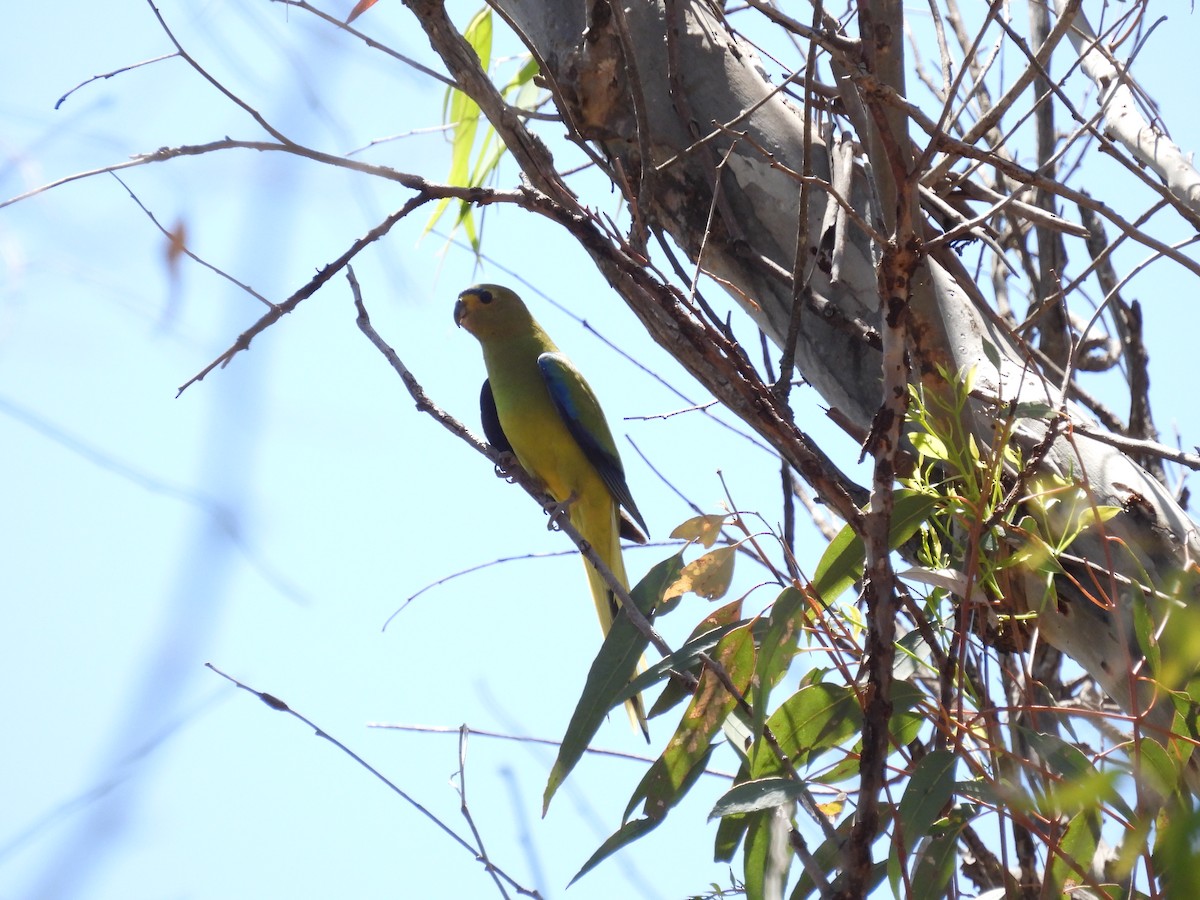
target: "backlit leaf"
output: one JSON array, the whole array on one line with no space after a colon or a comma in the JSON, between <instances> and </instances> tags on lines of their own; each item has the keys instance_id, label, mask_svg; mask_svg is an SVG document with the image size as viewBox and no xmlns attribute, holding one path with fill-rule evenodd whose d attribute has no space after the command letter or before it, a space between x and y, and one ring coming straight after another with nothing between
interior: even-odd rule
<instances>
[{"instance_id":1,"label":"backlit leaf","mask_svg":"<svg viewBox=\"0 0 1200 900\"><path fill-rule=\"evenodd\" d=\"M699 543L706 548L711 548L719 537L727 517L723 513L697 516L686 520L675 528L669 536L674 539L680 539L695 543Z\"/></svg>"},{"instance_id":2,"label":"backlit leaf","mask_svg":"<svg viewBox=\"0 0 1200 900\"><path fill-rule=\"evenodd\" d=\"M737 545L730 545L712 550L687 564L674 584L667 589L665 596L667 600L691 592L707 599L717 599L725 594L732 580L734 561Z\"/></svg>"}]
</instances>

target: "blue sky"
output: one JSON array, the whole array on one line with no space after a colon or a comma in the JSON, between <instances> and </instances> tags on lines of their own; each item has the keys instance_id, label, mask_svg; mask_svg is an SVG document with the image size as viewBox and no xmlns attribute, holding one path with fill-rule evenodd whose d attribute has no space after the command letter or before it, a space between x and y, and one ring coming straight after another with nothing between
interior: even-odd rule
<instances>
[{"instance_id":1,"label":"blue sky","mask_svg":"<svg viewBox=\"0 0 1200 900\"><path fill-rule=\"evenodd\" d=\"M343 754L204 668L206 661L285 701L345 742L461 834L469 833L458 809L456 736L367 728L373 721L472 728L558 739L600 639L579 561L569 555L511 561L429 590L381 631L403 600L433 581L488 560L568 549L522 492L495 477L489 464L416 410L398 379L359 332L345 279L334 281L177 400L176 389L217 356L263 312L257 301L194 263L169 276L161 234L110 175L69 184L0 211L0 439L8 475L0 485L4 625L0 633L0 684L8 736L0 752L0 898L494 896L480 865ZM654 345L577 249L543 221L495 209L485 216L485 264L425 230L427 213L414 214L354 264L375 324L442 407L477 428L478 346L450 320L455 294L474 280L514 281L496 265L519 272L534 313L590 379L618 432L629 436L668 480L709 513L724 502L721 471L737 506L778 520L778 465L744 439L698 414L660 417L688 405L549 302L561 304L698 403L709 399ZM247 115L223 100L179 58L86 85L55 111L55 101L83 79L172 50L145 2L23 4L8 12L0 37L0 192L4 197L164 146L262 135ZM127 170L121 177L163 224L187 223L190 249L275 301L284 299L409 196L401 188L276 154L232 151ZM298 10L270 3L161 3L165 19L202 63L294 139L340 153L441 119L442 89ZM472 737L467 762L468 802L492 859L522 883L555 897L618 820L645 765L614 758L587 758L542 820L539 801L553 755L544 747ZM703 820L725 783L713 776L650 838L573 886L569 897L678 897L727 880L727 867L708 862L714 829ZM1171 386L1191 377L1191 285L1160 263L1135 285L1146 312L1160 426L1195 444L1194 397ZM1158 60L1182 57L1186 28L1160 28L1142 77L1182 147L1197 147L1192 101ZM623 440L630 485L657 539L692 512ZM376 146L362 158L440 179L449 165L443 137L424 134ZM400 4L381 3L360 22L376 38L429 63L429 49ZM857 449L826 423L811 392L798 394L798 417L833 454L852 459ZM620 715L598 737L602 747L645 753ZM664 629L677 639L706 609L693 597ZM635 576L671 551L663 545L629 552ZM806 528L799 553L810 570L822 546ZM734 591L749 591L766 576L742 566ZM655 750L667 739L669 722L656 722ZM752 592L750 605L769 602L770 589ZM474 7L451 7L463 23Z\"/></svg>"}]
</instances>

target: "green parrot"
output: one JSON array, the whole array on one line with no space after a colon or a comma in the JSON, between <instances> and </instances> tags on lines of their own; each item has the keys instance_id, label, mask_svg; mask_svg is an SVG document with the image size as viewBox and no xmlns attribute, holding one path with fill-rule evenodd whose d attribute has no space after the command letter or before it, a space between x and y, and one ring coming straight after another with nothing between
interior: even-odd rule
<instances>
[{"instance_id":1,"label":"green parrot","mask_svg":"<svg viewBox=\"0 0 1200 900\"><path fill-rule=\"evenodd\" d=\"M569 520L625 587L628 583L619 540L621 536L644 543L648 529L630 493L614 438L592 389L567 357L560 352L515 292L496 284L479 284L460 293L454 308L454 321L477 338L482 346L487 375L480 398L484 431L492 446L512 452L525 470L540 481L556 502L567 505ZM586 575L603 632L607 635L620 604L599 572L585 560ZM626 702L632 723L649 739L647 720L640 695Z\"/></svg>"}]
</instances>

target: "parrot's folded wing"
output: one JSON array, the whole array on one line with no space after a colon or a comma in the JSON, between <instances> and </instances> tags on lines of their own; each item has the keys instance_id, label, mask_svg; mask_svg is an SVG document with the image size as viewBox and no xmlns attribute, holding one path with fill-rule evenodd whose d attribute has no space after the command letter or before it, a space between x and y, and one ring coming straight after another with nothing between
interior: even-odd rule
<instances>
[{"instance_id":1,"label":"parrot's folded wing","mask_svg":"<svg viewBox=\"0 0 1200 900\"><path fill-rule=\"evenodd\" d=\"M483 383L480 398L481 422L487 441L498 450L512 453L513 449L500 423L496 404L490 381L486 378Z\"/></svg>"},{"instance_id":2,"label":"parrot's folded wing","mask_svg":"<svg viewBox=\"0 0 1200 900\"><path fill-rule=\"evenodd\" d=\"M537 360L553 402L569 431L601 478L618 504L626 509L642 530L648 534L648 529L631 496L615 443L596 397L583 377L566 356L560 353L542 353Z\"/></svg>"}]
</instances>

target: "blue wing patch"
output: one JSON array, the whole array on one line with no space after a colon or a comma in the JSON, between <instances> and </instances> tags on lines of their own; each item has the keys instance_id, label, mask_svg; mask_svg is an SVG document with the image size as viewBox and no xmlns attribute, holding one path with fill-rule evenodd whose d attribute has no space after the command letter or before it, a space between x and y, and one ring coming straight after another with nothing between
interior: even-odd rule
<instances>
[{"instance_id":1,"label":"blue wing patch","mask_svg":"<svg viewBox=\"0 0 1200 900\"><path fill-rule=\"evenodd\" d=\"M616 502L630 514L643 531L648 533L648 529L632 498L612 436L596 397L582 376L565 355L558 353L543 353L538 358L538 363L553 402L569 431L598 473ZM600 434L594 433L585 423L590 420L599 424Z\"/></svg>"}]
</instances>

